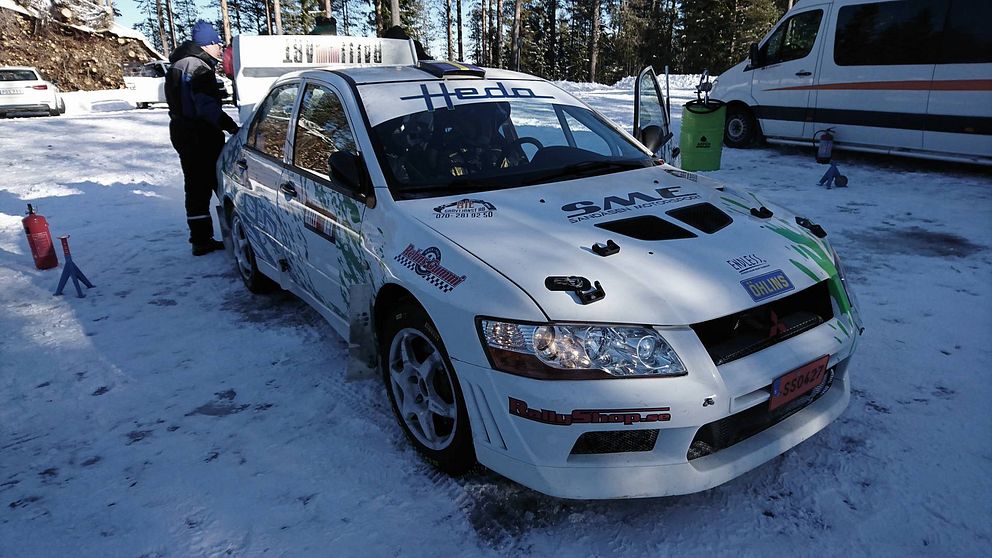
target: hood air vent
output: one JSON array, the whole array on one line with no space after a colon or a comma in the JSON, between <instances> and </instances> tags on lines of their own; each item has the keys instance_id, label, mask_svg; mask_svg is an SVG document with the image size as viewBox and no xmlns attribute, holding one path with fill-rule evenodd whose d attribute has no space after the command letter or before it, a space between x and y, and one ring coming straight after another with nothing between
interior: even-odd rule
<instances>
[{"instance_id":1,"label":"hood air vent","mask_svg":"<svg viewBox=\"0 0 992 558\"><path fill-rule=\"evenodd\" d=\"M658 217L649 215L596 224L600 228L636 239L650 241L667 240L693 238L697 235L685 229Z\"/></svg>"},{"instance_id":2,"label":"hood air vent","mask_svg":"<svg viewBox=\"0 0 992 558\"><path fill-rule=\"evenodd\" d=\"M670 216L682 222L706 233L711 234L716 232L732 223L732 218L717 207L709 203L700 203L671 210L665 213Z\"/></svg>"}]
</instances>

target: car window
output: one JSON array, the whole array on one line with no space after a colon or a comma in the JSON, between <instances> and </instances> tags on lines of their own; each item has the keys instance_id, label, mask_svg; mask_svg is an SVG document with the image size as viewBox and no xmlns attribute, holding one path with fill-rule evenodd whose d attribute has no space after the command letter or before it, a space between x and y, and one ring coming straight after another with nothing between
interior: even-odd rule
<instances>
[{"instance_id":1,"label":"car window","mask_svg":"<svg viewBox=\"0 0 992 558\"><path fill-rule=\"evenodd\" d=\"M810 53L815 42L823 14L822 10L812 10L794 15L781 24L761 48L763 56L760 57L765 65L769 65L804 58Z\"/></svg>"},{"instance_id":2,"label":"car window","mask_svg":"<svg viewBox=\"0 0 992 558\"><path fill-rule=\"evenodd\" d=\"M946 0L903 0L842 7L838 13L834 52L835 63L840 66L923 64L935 63L940 36L948 6ZM984 29L989 23L985 21L980 23ZM974 17L979 14L970 13L968 17Z\"/></svg>"},{"instance_id":3,"label":"car window","mask_svg":"<svg viewBox=\"0 0 992 558\"><path fill-rule=\"evenodd\" d=\"M15 70L5 69L0 71L0 81L32 81L40 79L34 71L30 70Z\"/></svg>"},{"instance_id":4,"label":"car window","mask_svg":"<svg viewBox=\"0 0 992 558\"><path fill-rule=\"evenodd\" d=\"M285 143L288 135L289 123L298 93L299 83L291 83L275 88L267 97L259 109L249 129L247 144L256 150L280 160L283 158Z\"/></svg>"},{"instance_id":5,"label":"car window","mask_svg":"<svg viewBox=\"0 0 992 558\"><path fill-rule=\"evenodd\" d=\"M943 34L941 53L938 63L992 63L992 32L987 28L992 20L992 3L987 0L952 0Z\"/></svg>"},{"instance_id":6,"label":"car window","mask_svg":"<svg viewBox=\"0 0 992 558\"><path fill-rule=\"evenodd\" d=\"M325 177L329 176L328 162L330 155L341 150L357 154L358 150L341 102L334 92L323 86L311 84L305 90L300 116L295 130L293 164L312 173Z\"/></svg>"}]
</instances>

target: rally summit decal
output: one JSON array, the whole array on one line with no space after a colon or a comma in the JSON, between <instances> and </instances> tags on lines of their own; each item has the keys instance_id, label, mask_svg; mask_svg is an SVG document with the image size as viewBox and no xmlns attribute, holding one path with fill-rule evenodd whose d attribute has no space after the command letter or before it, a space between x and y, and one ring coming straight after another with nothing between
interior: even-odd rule
<instances>
[{"instance_id":1,"label":"rally summit decal","mask_svg":"<svg viewBox=\"0 0 992 558\"><path fill-rule=\"evenodd\" d=\"M631 409L590 410L574 410L567 414L559 413L553 410L530 408L525 401L508 397L510 414L526 419L547 424L563 426L569 426L573 424L623 424L628 425L644 422L666 422L671 420L670 407Z\"/></svg>"},{"instance_id":2,"label":"rally summit decal","mask_svg":"<svg viewBox=\"0 0 992 558\"><path fill-rule=\"evenodd\" d=\"M419 275L443 292L449 292L465 281L466 276L456 274L441 265L441 250L436 247L430 247L420 250L416 249L413 244L409 244L405 250L395 257L396 261Z\"/></svg>"},{"instance_id":3,"label":"rally summit decal","mask_svg":"<svg viewBox=\"0 0 992 558\"><path fill-rule=\"evenodd\" d=\"M568 213L567 217L570 223L576 223L582 221L645 208L664 205L697 199L701 196L696 193L680 193L681 186L671 186L670 187L656 188L652 193L636 192L631 192L623 196L609 196L603 199L601 204L597 201L578 201L562 205L561 210Z\"/></svg>"},{"instance_id":4,"label":"rally summit decal","mask_svg":"<svg viewBox=\"0 0 992 558\"><path fill-rule=\"evenodd\" d=\"M464 218L486 218L493 217L497 209L495 205L489 202L477 199L464 199L457 201L434 207L435 219Z\"/></svg>"}]
</instances>

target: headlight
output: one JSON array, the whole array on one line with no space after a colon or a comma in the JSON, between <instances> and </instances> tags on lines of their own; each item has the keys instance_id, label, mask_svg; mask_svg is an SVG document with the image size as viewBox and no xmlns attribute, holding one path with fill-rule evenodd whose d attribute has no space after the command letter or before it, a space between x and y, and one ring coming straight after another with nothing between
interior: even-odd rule
<instances>
[{"instance_id":1,"label":"headlight","mask_svg":"<svg viewBox=\"0 0 992 558\"><path fill-rule=\"evenodd\" d=\"M479 325L483 344L494 368L510 373L545 379L591 379L596 378L678 376L686 374L684 365L664 338L654 329L637 326L579 324L524 324L480 318Z\"/></svg>"}]
</instances>

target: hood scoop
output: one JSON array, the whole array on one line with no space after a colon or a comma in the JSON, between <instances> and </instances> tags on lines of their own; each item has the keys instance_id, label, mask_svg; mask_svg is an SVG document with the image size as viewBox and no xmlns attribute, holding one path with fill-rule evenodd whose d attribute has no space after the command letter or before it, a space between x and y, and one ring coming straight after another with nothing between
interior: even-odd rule
<instances>
[{"instance_id":1,"label":"hood scoop","mask_svg":"<svg viewBox=\"0 0 992 558\"><path fill-rule=\"evenodd\" d=\"M648 215L596 224L595 226L622 235L639 240L652 241L695 238L697 235L679 226L653 215Z\"/></svg>"},{"instance_id":2,"label":"hood scoop","mask_svg":"<svg viewBox=\"0 0 992 558\"><path fill-rule=\"evenodd\" d=\"M709 203L700 203L668 211L666 214L674 218L705 233L710 234L715 233L733 222L732 218L727 214L715 206Z\"/></svg>"}]
</instances>

